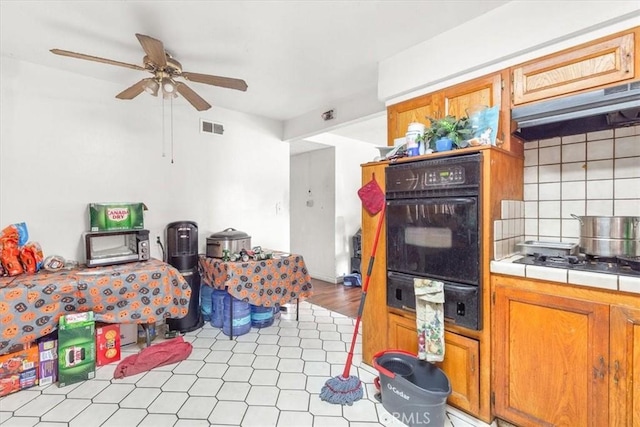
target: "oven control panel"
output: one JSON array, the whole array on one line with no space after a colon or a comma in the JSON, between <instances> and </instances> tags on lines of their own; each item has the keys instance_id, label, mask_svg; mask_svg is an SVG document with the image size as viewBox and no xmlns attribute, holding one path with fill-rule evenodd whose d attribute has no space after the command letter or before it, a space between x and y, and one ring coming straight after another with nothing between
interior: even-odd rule
<instances>
[{"instance_id":1,"label":"oven control panel","mask_svg":"<svg viewBox=\"0 0 640 427\"><path fill-rule=\"evenodd\" d=\"M459 166L454 166L438 169L427 170L424 175L425 181L425 186L439 185L461 184L465 183L465 169Z\"/></svg>"},{"instance_id":2,"label":"oven control panel","mask_svg":"<svg viewBox=\"0 0 640 427\"><path fill-rule=\"evenodd\" d=\"M480 154L460 156L425 160L394 165L390 165L385 171L386 179L386 197L390 199L412 197L433 196L442 192L459 191L471 191L477 193L480 182L480 172L481 158Z\"/></svg>"}]
</instances>

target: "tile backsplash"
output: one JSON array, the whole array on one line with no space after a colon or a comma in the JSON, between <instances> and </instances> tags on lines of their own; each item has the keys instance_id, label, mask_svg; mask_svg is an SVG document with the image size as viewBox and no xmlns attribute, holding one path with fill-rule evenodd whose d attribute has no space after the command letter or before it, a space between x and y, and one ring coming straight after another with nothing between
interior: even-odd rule
<instances>
[{"instance_id":1,"label":"tile backsplash","mask_svg":"<svg viewBox=\"0 0 640 427\"><path fill-rule=\"evenodd\" d=\"M579 242L580 232L579 221L571 216L640 216L640 125L609 130L525 143L524 176L524 201L504 200L502 204L501 220L494 221L494 259L501 259L518 252L516 244L526 240Z\"/></svg>"},{"instance_id":2,"label":"tile backsplash","mask_svg":"<svg viewBox=\"0 0 640 427\"><path fill-rule=\"evenodd\" d=\"M640 125L571 136L525 143L524 198L524 240L568 241L578 243L580 235L579 223L571 214L582 216L640 216Z\"/></svg>"},{"instance_id":3,"label":"tile backsplash","mask_svg":"<svg viewBox=\"0 0 640 427\"><path fill-rule=\"evenodd\" d=\"M502 200L501 205L501 220L494 220L494 259L502 259L512 255L518 252L516 244L523 241L524 227L524 202L516 200Z\"/></svg>"}]
</instances>

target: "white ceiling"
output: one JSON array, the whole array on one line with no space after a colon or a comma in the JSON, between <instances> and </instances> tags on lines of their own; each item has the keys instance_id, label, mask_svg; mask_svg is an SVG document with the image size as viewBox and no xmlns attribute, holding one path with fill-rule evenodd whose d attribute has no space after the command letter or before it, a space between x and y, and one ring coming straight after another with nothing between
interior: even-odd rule
<instances>
[{"instance_id":1,"label":"white ceiling","mask_svg":"<svg viewBox=\"0 0 640 427\"><path fill-rule=\"evenodd\" d=\"M124 89L148 75L143 72L117 66L54 55L48 49L55 48L141 65L143 53L134 33L142 33L163 41L166 50L181 62L185 71L240 78L248 83L247 93L189 82L190 86L212 105L284 121L330 105L335 101L377 90L377 62L503 4L507 0L489 1L466 0L378 1L181 1L168 0L120 1L20 1L0 0L0 55L94 77L115 83Z\"/></svg>"}]
</instances>

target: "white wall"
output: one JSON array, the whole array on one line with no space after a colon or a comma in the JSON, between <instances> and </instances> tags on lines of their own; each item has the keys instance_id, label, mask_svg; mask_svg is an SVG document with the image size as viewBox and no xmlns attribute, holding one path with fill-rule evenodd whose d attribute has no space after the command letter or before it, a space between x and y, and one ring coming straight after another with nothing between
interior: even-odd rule
<instances>
[{"instance_id":1,"label":"white wall","mask_svg":"<svg viewBox=\"0 0 640 427\"><path fill-rule=\"evenodd\" d=\"M328 282L335 283L336 260L334 248L335 234L335 169L336 151L332 146L328 148L295 155L291 157L291 180L290 184L291 202L290 212L291 246L292 252L303 254L309 272L312 277Z\"/></svg>"},{"instance_id":2,"label":"white wall","mask_svg":"<svg viewBox=\"0 0 640 427\"><path fill-rule=\"evenodd\" d=\"M218 108L199 113L181 98L174 101L173 117L174 163L171 163L170 128L167 120L165 149L167 156L163 157L163 114L161 101L144 93L132 101L117 100L114 96L124 87L89 78L3 57L0 66L0 227L23 221L29 226L30 240L40 242L45 255L57 254L70 259L83 260L81 234L88 229L87 205L91 202L141 201L146 203L145 227L150 229L154 243L156 234L162 236L169 221L192 220L198 222L200 252L204 252L207 235L230 226L251 234L253 245L289 250L289 147L282 139L282 123ZM225 129L223 137L199 133L199 118L222 123ZM159 249L153 244L152 256L160 257ZM167 105L165 119L170 119Z\"/></svg>"},{"instance_id":3,"label":"white wall","mask_svg":"<svg viewBox=\"0 0 640 427\"><path fill-rule=\"evenodd\" d=\"M351 272L350 259L353 252L352 243L352 237L361 227L361 217L362 205L357 193L358 189L362 186L361 164L372 161L375 157L380 155L379 151L371 144L332 134L322 134L309 139L316 142L335 146L335 231L335 276L340 277Z\"/></svg>"}]
</instances>

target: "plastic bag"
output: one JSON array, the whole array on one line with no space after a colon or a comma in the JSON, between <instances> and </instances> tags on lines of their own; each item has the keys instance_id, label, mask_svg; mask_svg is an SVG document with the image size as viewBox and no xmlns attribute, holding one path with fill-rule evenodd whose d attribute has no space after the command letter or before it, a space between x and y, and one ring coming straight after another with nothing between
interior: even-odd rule
<instances>
[{"instance_id":1,"label":"plastic bag","mask_svg":"<svg viewBox=\"0 0 640 427\"><path fill-rule=\"evenodd\" d=\"M51 255L46 258L43 263L42 268L48 271L54 272L62 269L65 265L65 259L61 256L55 255Z\"/></svg>"},{"instance_id":2,"label":"plastic bag","mask_svg":"<svg viewBox=\"0 0 640 427\"><path fill-rule=\"evenodd\" d=\"M0 234L0 241L15 241L17 247L21 247L27 243L29 235L27 227L25 222L10 225L4 228Z\"/></svg>"},{"instance_id":3,"label":"plastic bag","mask_svg":"<svg viewBox=\"0 0 640 427\"><path fill-rule=\"evenodd\" d=\"M42 266L44 257L42 250L40 246L37 242L29 242L20 249L20 260L26 273L33 274L40 270Z\"/></svg>"},{"instance_id":4,"label":"plastic bag","mask_svg":"<svg viewBox=\"0 0 640 427\"><path fill-rule=\"evenodd\" d=\"M2 243L2 249L0 252L0 260L2 263L4 268L9 276L15 276L23 273L24 271L23 267L19 260L19 256L20 250L18 249L16 244L12 241L7 240Z\"/></svg>"}]
</instances>

